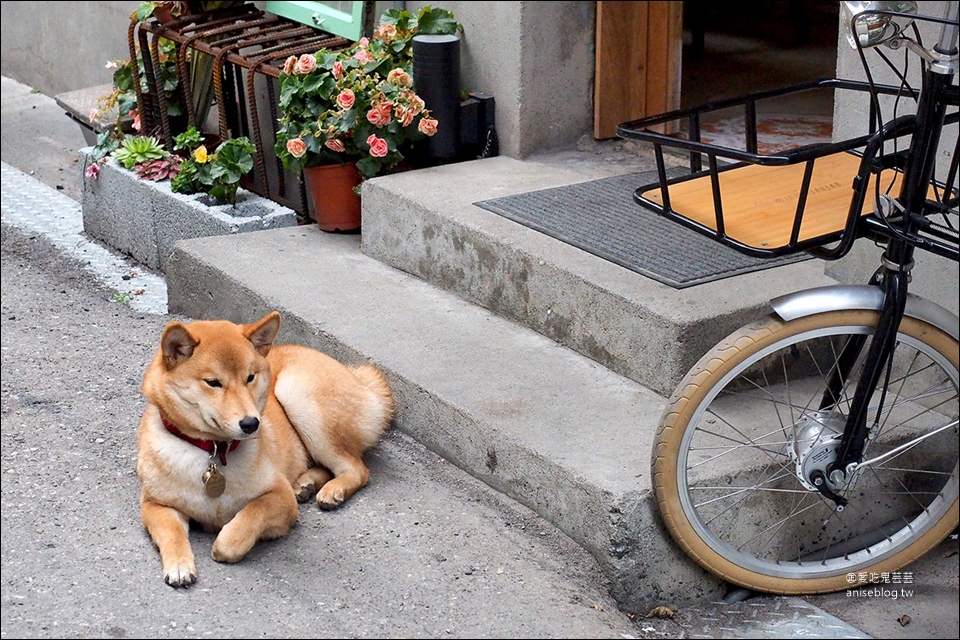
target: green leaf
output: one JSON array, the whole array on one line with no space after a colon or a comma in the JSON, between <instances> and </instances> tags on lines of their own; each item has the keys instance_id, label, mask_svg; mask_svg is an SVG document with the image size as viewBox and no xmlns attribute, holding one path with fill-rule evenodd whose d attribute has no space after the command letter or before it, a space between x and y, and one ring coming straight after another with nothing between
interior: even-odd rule
<instances>
[{"instance_id":1,"label":"green leaf","mask_svg":"<svg viewBox=\"0 0 960 640\"><path fill-rule=\"evenodd\" d=\"M112 79L114 88L124 92L133 91L134 87L133 82L133 76L132 71L128 62L121 61L120 66L114 71Z\"/></svg>"},{"instance_id":2,"label":"green leaf","mask_svg":"<svg viewBox=\"0 0 960 640\"><path fill-rule=\"evenodd\" d=\"M137 110L137 105L136 96L133 94L121 94L117 103L118 113L121 117L128 115L131 110Z\"/></svg>"},{"instance_id":3,"label":"green leaf","mask_svg":"<svg viewBox=\"0 0 960 640\"><path fill-rule=\"evenodd\" d=\"M418 16L419 33L429 35L440 35L455 34L462 31L462 26L455 21L453 14L446 10L438 8L423 7Z\"/></svg>"},{"instance_id":4,"label":"green leaf","mask_svg":"<svg viewBox=\"0 0 960 640\"><path fill-rule=\"evenodd\" d=\"M199 170L199 165L191 158L183 161L181 165L180 171L171 181L171 190L176 193L189 194L196 193L201 190L198 184L197 177Z\"/></svg>"},{"instance_id":5,"label":"green leaf","mask_svg":"<svg viewBox=\"0 0 960 640\"><path fill-rule=\"evenodd\" d=\"M279 103L281 110L285 110L296 97L298 92L298 88L295 82L292 82L293 77L284 78L281 84L281 90L279 99Z\"/></svg>"},{"instance_id":6,"label":"green leaf","mask_svg":"<svg viewBox=\"0 0 960 640\"><path fill-rule=\"evenodd\" d=\"M382 15L380 21L380 25L394 25L400 30L410 30L410 23L414 18L409 12L403 9L396 8L392 8L385 11Z\"/></svg>"},{"instance_id":7,"label":"green leaf","mask_svg":"<svg viewBox=\"0 0 960 640\"><path fill-rule=\"evenodd\" d=\"M199 146L203 141L203 137L193 124L186 131L174 136L174 149L178 150L193 149Z\"/></svg>"},{"instance_id":8,"label":"green leaf","mask_svg":"<svg viewBox=\"0 0 960 640\"><path fill-rule=\"evenodd\" d=\"M214 170L214 163L209 161L207 163L201 164L198 163L198 170L196 176L196 181L201 185L207 186L207 190L216 184L216 178L213 174Z\"/></svg>"},{"instance_id":9,"label":"green leaf","mask_svg":"<svg viewBox=\"0 0 960 640\"><path fill-rule=\"evenodd\" d=\"M98 135L96 144L92 151L92 156L96 162L114 152L119 146L119 141L112 135L112 131L104 131Z\"/></svg>"},{"instance_id":10,"label":"green leaf","mask_svg":"<svg viewBox=\"0 0 960 640\"><path fill-rule=\"evenodd\" d=\"M253 168L254 161L252 156L248 155L244 155L237 160L237 165L241 174L245 174L251 171Z\"/></svg>"},{"instance_id":11,"label":"green leaf","mask_svg":"<svg viewBox=\"0 0 960 640\"><path fill-rule=\"evenodd\" d=\"M352 108L344 113L342 120L342 125L340 128L341 131L345 132L356 127L359 120L357 108Z\"/></svg>"},{"instance_id":12,"label":"green leaf","mask_svg":"<svg viewBox=\"0 0 960 640\"><path fill-rule=\"evenodd\" d=\"M156 7L156 2L141 2L138 6L135 13L136 19L140 22L147 20L153 13Z\"/></svg>"},{"instance_id":13,"label":"green leaf","mask_svg":"<svg viewBox=\"0 0 960 640\"><path fill-rule=\"evenodd\" d=\"M302 86L302 91L311 92L315 92L320 91L328 78L332 80L331 76L326 73L313 73L303 77L304 79Z\"/></svg>"},{"instance_id":14,"label":"green leaf","mask_svg":"<svg viewBox=\"0 0 960 640\"><path fill-rule=\"evenodd\" d=\"M325 49L318 52L316 56L318 62L318 66L327 69L331 69L340 56L339 52L335 52Z\"/></svg>"},{"instance_id":15,"label":"green leaf","mask_svg":"<svg viewBox=\"0 0 960 640\"><path fill-rule=\"evenodd\" d=\"M379 172L382 165L381 159L367 155L357 161L356 165L360 173L367 178L374 177Z\"/></svg>"},{"instance_id":16,"label":"green leaf","mask_svg":"<svg viewBox=\"0 0 960 640\"><path fill-rule=\"evenodd\" d=\"M230 182L230 176L236 173L228 166L228 164L219 159L215 162L208 163L209 171L210 184ZM234 180L234 181L239 179L238 175Z\"/></svg>"}]
</instances>

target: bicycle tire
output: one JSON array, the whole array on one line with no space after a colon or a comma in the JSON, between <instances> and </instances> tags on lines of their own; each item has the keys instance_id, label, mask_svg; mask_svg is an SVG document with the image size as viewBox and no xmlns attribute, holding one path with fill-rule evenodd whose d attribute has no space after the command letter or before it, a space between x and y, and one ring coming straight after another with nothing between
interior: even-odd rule
<instances>
[{"instance_id":1,"label":"bicycle tire","mask_svg":"<svg viewBox=\"0 0 960 640\"><path fill-rule=\"evenodd\" d=\"M904 317L898 332L893 369L878 432L867 448L865 460L909 442L914 445L888 460L860 470L852 482L840 491L850 502L839 514L834 502L798 480L799 450L811 455L829 451L853 392L846 389L840 403L819 412L827 370L822 360L835 360L839 343L849 335L864 335L869 343L878 320L879 312L855 310L823 313L786 322L773 315L734 332L700 360L679 385L665 408L654 444L651 474L658 506L669 532L684 551L704 568L728 582L757 591L781 594L827 593L854 586L868 576L874 583L918 559L952 532L958 525L958 341L919 319ZM855 385L856 367L845 383ZM876 414L876 394L867 423ZM817 432L809 430L815 417Z\"/></svg>"}]
</instances>

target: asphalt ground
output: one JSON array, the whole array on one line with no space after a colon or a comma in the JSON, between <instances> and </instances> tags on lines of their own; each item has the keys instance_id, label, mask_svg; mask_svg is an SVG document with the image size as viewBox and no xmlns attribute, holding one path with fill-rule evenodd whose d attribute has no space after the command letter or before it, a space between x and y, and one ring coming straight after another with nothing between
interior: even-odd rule
<instances>
[{"instance_id":1,"label":"asphalt ground","mask_svg":"<svg viewBox=\"0 0 960 640\"><path fill-rule=\"evenodd\" d=\"M79 129L51 100L3 77L2 154L4 165L2 388L2 607L0 637L320 637L861 637L958 638L958 555L955 535L909 569L909 582L872 593L862 590L808 598L753 597L738 603L697 603L680 608L672 619L634 618L618 612L591 557L551 525L428 452L403 434L391 433L369 458L374 481L341 510L325 514L303 505L300 524L286 539L262 545L239 565L218 565L207 554L212 537L193 533L201 579L193 589L176 591L163 584L156 553L139 523L134 434L140 410L139 380L162 328L172 317L147 296L163 288L163 279L108 251L75 229L81 183L75 150L85 145ZM74 218L67 238L44 230L40 214L12 224L11 208L25 214L5 184L8 176L30 194L37 209L53 209L52 220ZM138 285L130 295L120 289L133 279Z\"/></svg>"},{"instance_id":2,"label":"asphalt ground","mask_svg":"<svg viewBox=\"0 0 960 640\"><path fill-rule=\"evenodd\" d=\"M300 524L284 539L260 544L239 565L216 564L209 555L213 537L196 531L190 534L200 573L196 586L178 591L164 584L158 555L140 523L135 462L140 379L164 325L175 317L137 311L42 236L2 225L2 392L0 398L2 426L2 638L130 637L135 638L192 637L581 637L600 638L673 636L680 630L672 620L640 625L617 610L590 555L546 522L453 467L400 433L391 433L368 457L372 483L335 512L321 512L313 502L301 506Z\"/></svg>"}]
</instances>

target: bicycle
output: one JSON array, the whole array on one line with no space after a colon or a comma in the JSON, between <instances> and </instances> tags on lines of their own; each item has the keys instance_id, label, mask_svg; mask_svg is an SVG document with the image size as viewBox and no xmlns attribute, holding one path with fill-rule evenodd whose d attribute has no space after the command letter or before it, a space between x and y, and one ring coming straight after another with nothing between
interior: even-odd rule
<instances>
[{"instance_id":1,"label":"bicycle","mask_svg":"<svg viewBox=\"0 0 960 640\"><path fill-rule=\"evenodd\" d=\"M957 149L943 176L937 151L944 127L958 124L957 57L958 2L948 2L944 18L917 15L917 3L898 2L894 12L871 3L849 3L849 42L858 50L868 81L821 80L739 97L620 124L617 135L654 144L658 182L637 188L632 198L641 206L751 256L770 257L803 252L824 260L842 259L857 240L869 239L883 249L880 266L866 285L839 285L802 291L771 300L769 314L732 333L701 358L680 383L664 408L652 454L653 491L664 522L679 546L700 565L726 581L756 591L784 594L815 594L841 590L866 576L888 576L926 553L957 528L960 491L958 416L960 319L942 306L907 292L917 248L957 262L960 258L957 224ZM866 135L764 154L758 152L757 113L764 100L808 90L850 91L869 102L869 126ZM745 127L743 150L703 142L701 124L718 110L743 110ZM877 45L904 52L903 67L917 54L923 63L919 90ZM873 50L898 75L900 85L875 83L865 54ZM678 176L666 172L664 148L689 154L689 170ZM940 28L936 45L923 47L918 21ZM916 103L915 114L898 114L906 100ZM893 118L881 117L892 106Z\"/></svg>"}]
</instances>

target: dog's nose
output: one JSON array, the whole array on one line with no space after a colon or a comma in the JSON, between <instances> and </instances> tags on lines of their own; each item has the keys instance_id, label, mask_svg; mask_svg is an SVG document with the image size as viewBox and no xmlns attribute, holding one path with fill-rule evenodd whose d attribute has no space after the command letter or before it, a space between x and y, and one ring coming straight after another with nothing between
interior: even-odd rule
<instances>
[{"instance_id":1,"label":"dog's nose","mask_svg":"<svg viewBox=\"0 0 960 640\"><path fill-rule=\"evenodd\" d=\"M241 430L246 434L250 434L254 432L258 429L259 425L259 420L255 417L244 417L239 423Z\"/></svg>"}]
</instances>

